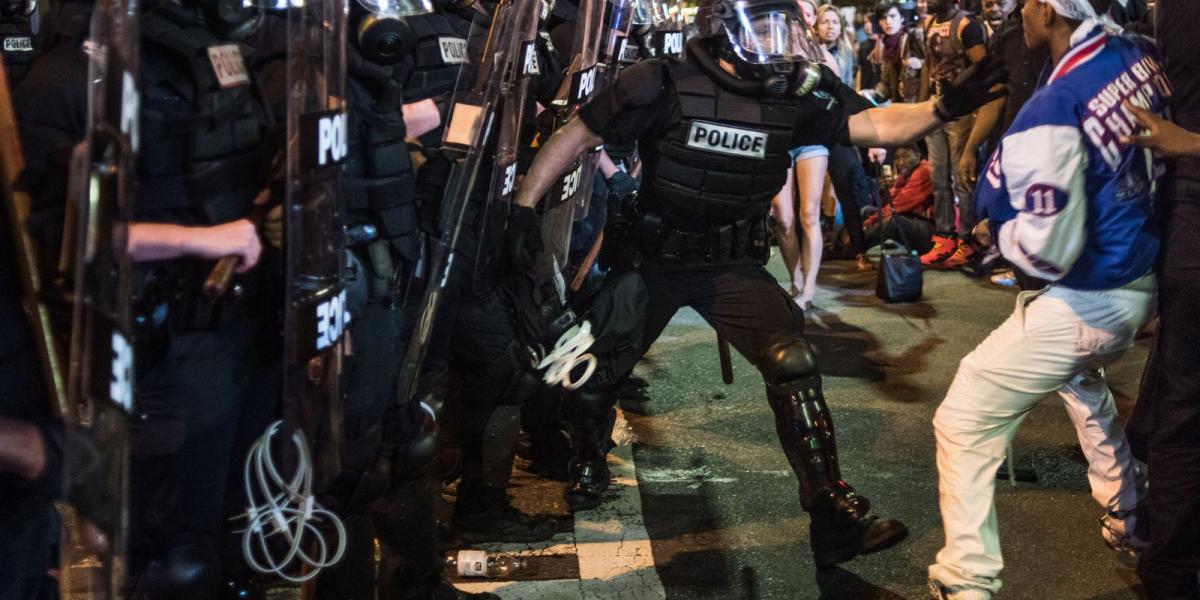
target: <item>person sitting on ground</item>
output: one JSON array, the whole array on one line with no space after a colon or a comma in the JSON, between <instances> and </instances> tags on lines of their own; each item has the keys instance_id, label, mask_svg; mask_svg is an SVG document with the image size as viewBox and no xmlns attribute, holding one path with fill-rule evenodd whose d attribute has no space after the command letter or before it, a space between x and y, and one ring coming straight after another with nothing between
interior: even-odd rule
<instances>
[{"instance_id":1,"label":"person sitting on ground","mask_svg":"<svg viewBox=\"0 0 1200 600\"><path fill-rule=\"evenodd\" d=\"M891 229L893 239L906 240L911 248L923 253L932 248L931 238L934 228L931 218L933 207L933 186L929 162L923 159L915 148L902 147L895 150L894 163L897 172L889 194L892 201L864 221L866 242L868 247L881 243L884 229ZM893 208L896 214L893 220Z\"/></svg>"}]
</instances>

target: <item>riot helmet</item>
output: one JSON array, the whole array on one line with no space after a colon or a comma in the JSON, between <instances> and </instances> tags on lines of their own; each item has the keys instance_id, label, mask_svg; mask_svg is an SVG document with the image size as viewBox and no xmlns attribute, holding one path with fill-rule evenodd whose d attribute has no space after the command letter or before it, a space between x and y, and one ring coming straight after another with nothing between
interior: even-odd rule
<instances>
[{"instance_id":1,"label":"riot helmet","mask_svg":"<svg viewBox=\"0 0 1200 600\"><path fill-rule=\"evenodd\" d=\"M631 0L632 12L632 22L631 33L640 36L648 36L667 25L666 5L659 0Z\"/></svg>"},{"instance_id":2,"label":"riot helmet","mask_svg":"<svg viewBox=\"0 0 1200 600\"><path fill-rule=\"evenodd\" d=\"M820 56L814 44L795 0L713 0L712 17L725 34L730 48L739 60L749 65L769 65L781 63L793 63L816 60Z\"/></svg>"},{"instance_id":3,"label":"riot helmet","mask_svg":"<svg viewBox=\"0 0 1200 600\"><path fill-rule=\"evenodd\" d=\"M714 0L711 6L710 23L718 37L717 47L718 57L732 64L739 78L760 81L768 94L781 95L790 92L803 96L813 89L820 77L819 58L821 52L813 40L796 0Z\"/></svg>"},{"instance_id":4,"label":"riot helmet","mask_svg":"<svg viewBox=\"0 0 1200 600\"><path fill-rule=\"evenodd\" d=\"M199 10L204 26L217 36L235 40L239 40L247 36L261 23L263 7L257 2L245 0L184 0L180 2L185 6L190 6Z\"/></svg>"},{"instance_id":5,"label":"riot helmet","mask_svg":"<svg viewBox=\"0 0 1200 600\"><path fill-rule=\"evenodd\" d=\"M353 30L353 39L363 57L368 60L380 64L393 64L399 61L410 52L417 40L417 35L405 18L433 12L433 6L430 0L356 0L350 3L351 23Z\"/></svg>"}]
</instances>

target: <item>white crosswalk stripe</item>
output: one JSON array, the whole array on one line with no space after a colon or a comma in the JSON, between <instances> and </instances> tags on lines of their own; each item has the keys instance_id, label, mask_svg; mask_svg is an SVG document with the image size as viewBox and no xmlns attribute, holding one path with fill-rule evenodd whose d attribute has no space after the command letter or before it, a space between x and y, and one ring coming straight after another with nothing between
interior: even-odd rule
<instances>
[{"instance_id":1,"label":"white crosswalk stripe","mask_svg":"<svg viewBox=\"0 0 1200 600\"><path fill-rule=\"evenodd\" d=\"M642 515L641 499L626 421L619 409L614 430L619 445L608 456L613 482L603 504L595 510L575 512L573 533L556 537L552 542L532 549L527 545L489 544L481 547L490 551L523 555L538 555L575 553L578 557L580 576L579 580L523 581L485 581L457 584L458 589L474 592L491 591L505 600L608 600L659 600L665 598L665 591L655 568L650 541Z\"/></svg>"}]
</instances>

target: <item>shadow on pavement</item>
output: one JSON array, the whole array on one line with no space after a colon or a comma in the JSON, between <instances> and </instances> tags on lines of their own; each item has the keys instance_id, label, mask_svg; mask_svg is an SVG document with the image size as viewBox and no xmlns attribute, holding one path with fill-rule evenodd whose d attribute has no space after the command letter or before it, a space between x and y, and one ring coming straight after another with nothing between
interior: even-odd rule
<instances>
[{"instance_id":1,"label":"shadow on pavement","mask_svg":"<svg viewBox=\"0 0 1200 600\"><path fill-rule=\"evenodd\" d=\"M868 356L879 351L879 343L875 336L865 330L847 323L834 313L825 311L810 311L805 336L816 350L822 375L838 377L845 377L872 382L882 381L885 377L884 364Z\"/></svg>"},{"instance_id":2,"label":"shadow on pavement","mask_svg":"<svg viewBox=\"0 0 1200 600\"><path fill-rule=\"evenodd\" d=\"M832 568L817 570L817 582L821 593L820 600L905 600L902 596L874 585L851 572L841 568Z\"/></svg>"}]
</instances>

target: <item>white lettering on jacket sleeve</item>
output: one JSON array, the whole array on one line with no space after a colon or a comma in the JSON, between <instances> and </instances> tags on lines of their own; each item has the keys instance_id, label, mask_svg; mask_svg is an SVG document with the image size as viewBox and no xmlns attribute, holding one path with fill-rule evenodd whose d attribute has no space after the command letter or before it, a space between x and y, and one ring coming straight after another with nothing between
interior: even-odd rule
<instances>
[{"instance_id":1,"label":"white lettering on jacket sleeve","mask_svg":"<svg viewBox=\"0 0 1200 600\"><path fill-rule=\"evenodd\" d=\"M1089 162L1080 130L1070 126L1043 125L1006 136L1004 145L1009 151L1002 154L1000 167L1003 172L1011 205L1018 214L1015 218L1005 223L997 237L1003 255L1029 275L1049 280L1058 280L1066 274L1081 254L1087 239L1086 223L1088 206L1085 185L1085 172Z\"/></svg>"}]
</instances>

